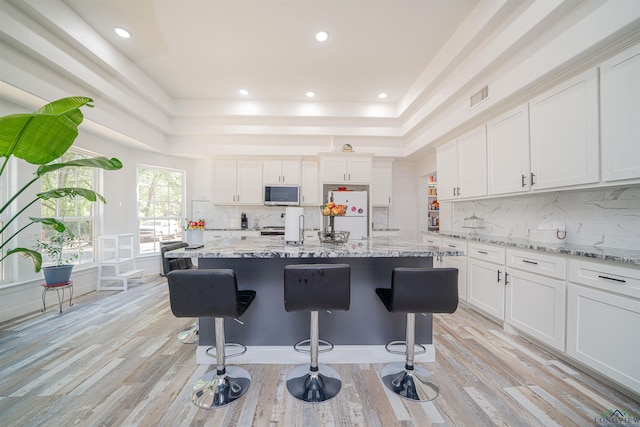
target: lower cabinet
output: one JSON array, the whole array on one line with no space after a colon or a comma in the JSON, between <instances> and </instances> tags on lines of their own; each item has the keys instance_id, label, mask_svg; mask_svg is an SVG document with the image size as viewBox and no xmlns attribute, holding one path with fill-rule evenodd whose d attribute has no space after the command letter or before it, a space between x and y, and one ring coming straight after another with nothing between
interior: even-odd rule
<instances>
[{"instance_id":1,"label":"lower cabinet","mask_svg":"<svg viewBox=\"0 0 640 427\"><path fill-rule=\"evenodd\" d=\"M567 354L576 360L603 374L635 392L640 394L640 364L637 359L640 351L640 269L608 264L582 261L571 261L569 272L570 281L567 294Z\"/></svg>"},{"instance_id":2,"label":"lower cabinet","mask_svg":"<svg viewBox=\"0 0 640 427\"><path fill-rule=\"evenodd\" d=\"M479 310L501 322L504 320L505 295L505 249L497 246L474 243L468 243L467 284L467 302Z\"/></svg>"},{"instance_id":3,"label":"lower cabinet","mask_svg":"<svg viewBox=\"0 0 640 427\"><path fill-rule=\"evenodd\" d=\"M459 299L465 301L467 300L467 256L448 256L444 257L443 256L442 267L449 268L458 268L458 289ZM466 255L467 251L467 242L463 240L457 239L442 238L441 245L444 249L449 249L463 251Z\"/></svg>"},{"instance_id":4,"label":"lower cabinet","mask_svg":"<svg viewBox=\"0 0 640 427\"><path fill-rule=\"evenodd\" d=\"M563 257L545 255L537 252L517 250L507 250L507 263L505 317L505 323L561 351L565 351L566 285L566 261Z\"/></svg>"}]
</instances>

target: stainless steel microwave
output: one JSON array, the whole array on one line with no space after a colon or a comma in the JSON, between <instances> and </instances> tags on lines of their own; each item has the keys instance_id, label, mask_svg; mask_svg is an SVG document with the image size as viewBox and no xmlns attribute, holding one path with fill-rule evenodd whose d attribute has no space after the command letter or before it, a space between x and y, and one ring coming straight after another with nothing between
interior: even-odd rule
<instances>
[{"instance_id":1,"label":"stainless steel microwave","mask_svg":"<svg viewBox=\"0 0 640 427\"><path fill-rule=\"evenodd\" d=\"M295 206L299 205L299 186L264 186L264 204L268 206Z\"/></svg>"}]
</instances>

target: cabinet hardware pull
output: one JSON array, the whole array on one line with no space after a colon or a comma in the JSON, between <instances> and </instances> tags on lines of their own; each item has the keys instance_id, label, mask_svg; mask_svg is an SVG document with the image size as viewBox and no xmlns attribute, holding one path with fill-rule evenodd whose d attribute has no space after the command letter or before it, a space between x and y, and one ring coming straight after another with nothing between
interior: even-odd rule
<instances>
[{"instance_id":1,"label":"cabinet hardware pull","mask_svg":"<svg viewBox=\"0 0 640 427\"><path fill-rule=\"evenodd\" d=\"M500 283L501 279L501 271L499 270L497 270L497 283Z\"/></svg>"},{"instance_id":2,"label":"cabinet hardware pull","mask_svg":"<svg viewBox=\"0 0 640 427\"><path fill-rule=\"evenodd\" d=\"M460 194L460 187L457 187L457 196L460 196L461 192Z\"/></svg>"},{"instance_id":3,"label":"cabinet hardware pull","mask_svg":"<svg viewBox=\"0 0 640 427\"><path fill-rule=\"evenodd\" d=\"M618 282L622 283L626 283L626 280L614 278L606 276L598 275L599 278L609 280Z\"/></svg>"},{"instance_id":4,"label":"cabinet hardware pull","mask_svg":"<svg viewBox=\"0 0 640 427\"><path fill-rule=\"evenodd\" d=\"M488 253L489 252L483 251L478 250L477 252L481 254L487 255Z\"/></svg>"},{"instance_id":5,"label":"cabinet hardware pull","mask_svg":"<svg viewBox=\"0 0 640 427\"><path fill-rule=\"evenodd\" d=\"M453 196L456 196L456 187L453 187Z\"/></svg>"},{"instance_id":6,"label":"cabinet hardware pull","mask_svg":"<svg viewBox=\"0 0 640 427\"><path fill-rule=\"evenodd\" d=\"M351 181L350 174L349 172L348 177L350 182Z\"/></svg>"},{"instance_id":7,"label":"cabinet hardware pull","mask_svg":"<svg viewBox=\"0 0 640 427\"><path fill-rule=\"evenodd\" d=\"M455 248L457 246L453 245L446 245L451 248Z\"/></svg>"},{"instance_id":8,"label":"cabinet hardware pull","mask_svg":"<svg viewBox=\"0 0 640 427\"><path fill-rule=\"evenodd\" d=\"M521 177L521 186L524 187L525 187L526 183L525 185L525 178L526 178L524 174L522 174Z\"/></svg>"},{"instance_id":9,"label":"cabinet hardware pull","mask_svg":"<svg viewBox=\"0 0 640 427\"><path fill-rule=\"evenodd\" d=\"M346 181L347 179L346 178L346 174L347 173L343 174L343 180Z\"/></svg>"},{"instance_id":10,"label":"cabinet hardware pull","mask_svg":"<svg viewBox=\"0 0 640 427\"><path fill-rule=\"evenodd\" d=\"M532 187L535 184L534 179L535 175L532 171L530 175L531 177L530 182Z\"/></svg>"},{"instance_id":11,"label":"cabinet hardware pull","mask_svg":"<svg viewBox=\"0 0 640 427\"><path fill-rule=\"evenodd\" d=\"M538 263L534 261L531 261L524 259L523 258L522 262L530 264L537 265Z\"/></svg>"},{"instance_id":12,"label":"cabinet hardware pull","mask_svg":"<svg viewBox=\"0 0 640 427\"><path fill-rule=\"evenodd\" d=\"M505 286L509 284L508 279L508 274L505 270Z\"/></svg>"}]
</instances>

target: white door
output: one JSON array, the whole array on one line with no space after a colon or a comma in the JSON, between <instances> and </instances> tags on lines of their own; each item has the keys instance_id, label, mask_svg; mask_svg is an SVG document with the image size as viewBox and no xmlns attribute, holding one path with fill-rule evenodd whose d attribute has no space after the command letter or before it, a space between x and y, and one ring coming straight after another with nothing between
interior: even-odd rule
<instances>
[{"instance_id":1,"label":"white door","mask_svg":"<svg viewBox=\"0 0 640 427\"><path fill-rule=\"evenodd\" d=\"M347 181L354 183L362 182L363 183L367 183L371 181L372 167L372 159L368 157L357 157L353 158L347 158Z\"/></svg>"},{"instance_id":2,"label":"white door","mask_svg":"<svg viewBox=\"0 0 640 427\"><path fill-rule=\"evenodd\" d=\"M458 160L457 172L458 176L458 197L465 198L486 196L487 192L487 174L486 129L484 125L476 129L461 136L458 140L457 156Z\"/></svg>"},{"instance_id":3,"label":"white door","mask_svg":"<svg viewBox=\"0 0 640 427\"><path fill-rule=\"evenodd\" d=\"M282 180L283 184L290 185L300 185L300 163L297 161L283 161L281 171L282 169Z\"/></svg>"},{"instance_id":4,"label":"white door","mask_svg":"<svg viewBox=\"0 0 640 427\"><path fill-rule=\"evenodd\" d=\"M302 161L301 170L301 199L300 197L301 204L318 205L322 203L320 195L321 192L319 182L318 163L315 161Z\"/></svg>"},{"instance_id":5,"label":"white door","mask_svg":"<svg viewBox=\"0 0 640 427\"><path fill-rule=\"evenodd\" d=\"M217 204L235 204L237 195L236 186L236 174L237 166L235 160L217 160L213 162L213 172L212 176L213 180L213 202Z\"/></svg>"},{"instance_id":6,"label":"white door","mask_svg":"<svg viewBox=\"0 0 640 427\"><path fill-rule=\"evenodd\" d=\"M454 199L457 197L458 179L458 165L457 160L458 156L457 141L452 141L437 148L437 168L438 190L438 200L441 201Z\"/></svg>"},{"instance_id":7,"label":"white door","mask_svg":"<svg viewBox=\"0 0 640 427\"><path fill-rule=\"evenodd\" d=\"M504 320L505 291L504 278L504 269L498 265L479 260L468 258L467 271L468 271L467 292L467 302L489 315L499 320Z\"/></svg>"},{"instance_id":8,"label":"white door","mask_svg":"<svg viewBox=\"0 0 640 427\"><path fill-rule=\"evenodd\" d=\"M389 206L392 202L392 161L374 161L373 166L371 193L372 193L372 204L375 206Z\"/></svg>"},{"instance_id":9,"label":"white door","mask_svg":"<svg viewBox=\"0 0 640 427\"><path fill-rule=\"evenodd\" d=\"M491 121L487 125L487 160L488 168L487 172L488 184L487 192L490 195L520 193L530 189L529 131L529 124L528 105L526 104Z\"/></svg>"},{"instance_id":10,"label":"white door","mask_svg":"<svg viewBox=\"0 0 640 427\"><path fill-rule=\"evenodd\" d=\"M237 161L237 193L236 202L240 204L263 204L263 196L262 191L263 187L262 182L262 161L256 160Z\"/></svg>"}]
</instances>

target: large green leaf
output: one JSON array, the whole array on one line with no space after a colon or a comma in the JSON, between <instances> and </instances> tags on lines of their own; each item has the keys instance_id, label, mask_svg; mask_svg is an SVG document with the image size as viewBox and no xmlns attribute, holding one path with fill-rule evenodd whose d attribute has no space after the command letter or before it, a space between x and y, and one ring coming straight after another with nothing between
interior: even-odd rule
<instances>
[{"instance_id":1,"label":"large green leaf","mask_svg":"<svg viewBox=\"0 0 640 427\"><path fill-rule=\"evenodd\" d=\"M92 99L85 97L68 97L50 103L30 114L17 114L0 117L0 157L8 157L13 155L30 163L40 165L49 163L63 155L74 142L78 134L78 127L83 120L83 115L79 108L86 105L91 108Z\"/></svg>"},{"instance_id":2,"label":"large green leaf","mask_svg":"<svg viewBox=\"0 0 640 427\"><path fill-rule=\"evenodd\" d=\"M41 176L46 173L67 167L86 167L99 168L107 170L117 170L122 168L122 164L121 161L115 158L109 159L105 157L97 157L93 158L84 158L62 163L54 163L40 166L37 171L37 176Z\"/></svg>"},{"instance_id":3,"label":"large green leaf","mask_svg":"<svg viewBox=\"0 0 640 427\"><path fill-rule=\"evenodd\" d=\"M59 198L66 197L74 197L79 196L84 198L92 202L98 201L96 200L99 199L106 204L105 198L101 195L92 190L84 188L70 187L66 187L62 188L57 188L36 194L39 199L46 200Z\"/></svg>"},{"instance_id":4,"label":"large green leaf","mask_svg":"<svg viewBox=\"0 0 640 427\"><path fill-rule=\"evenodd\" d=\"M35 272L40 272L42 265L42 255L37 251L25 248L17 248L7 251L5 258L10 255L17 253L26 258L31 259L34 265Z\"/></svg>"},{"instance_id":5,"label":"large green leaf","mask_svg":"<svg viewBox=\"0 0 640 427\"><path fill-rule=\"evenodd\" d=\"M30 217L29 219L34 223L39 223L50 226L56 231L60 233L64 232L67 228L65 224L61 221L57 219L49 217L44 218Z\"/></svg>"}]
</instances>

